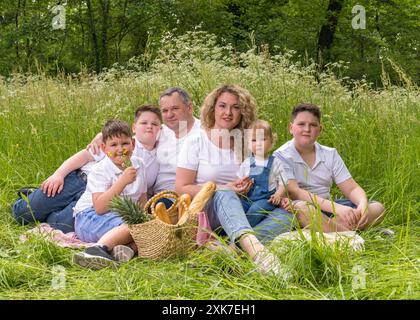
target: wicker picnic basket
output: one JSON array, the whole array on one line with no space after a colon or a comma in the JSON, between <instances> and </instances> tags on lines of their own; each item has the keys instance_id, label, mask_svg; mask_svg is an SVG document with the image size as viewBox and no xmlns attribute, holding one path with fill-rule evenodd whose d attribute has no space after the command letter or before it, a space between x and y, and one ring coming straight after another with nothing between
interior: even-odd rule
<instances>
[{"instance_id":1,"label":"wicker picnic basket","mask_svg":"<svg viewBox=\"0 0 420 320\"><path fill-rule=\"evenodd\" d=\"M207 193L203 192L199 198L203 200L200 204L201 210L195 210L196 206L192 206L192 211L184 201L180 201L179 195L173 191L164 191L157 194L148 201L144 208L145 213L150 208L153 215L156 216L155 210L158 201L163 198L170 198L174 199L173 205L167 210L171 223L165 222L157 218L141 224L129 225L130 232L138 249L138 256L158 260L184 256L193 250L196 245L196 239L198 227L198 215L214 192L215 186L212 191L207 188ZM185 213L178 222L178 212L181 205Z\"/></svg>"}]
</instances>

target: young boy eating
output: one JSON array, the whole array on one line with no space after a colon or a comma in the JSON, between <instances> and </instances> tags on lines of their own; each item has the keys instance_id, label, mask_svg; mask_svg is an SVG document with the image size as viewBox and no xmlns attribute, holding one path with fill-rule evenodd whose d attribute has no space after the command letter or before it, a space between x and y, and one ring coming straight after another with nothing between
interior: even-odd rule
<instances>
[{"instance_id":1,"label":"young boy eating","mask_svg":"<svg viewBox=\"0 0 420 320\"><path fill-rule=\"evenodd\" d=\"M135 253L129 246L133 241L129 229L118 214L110 211L111 199L116 196L122 196L127 197L143 206L147 199L146 193L147 185L144 163L141 159L133 156L134 142L130 128L125 122L118 120L110 120L105 125L102 131L103 141L101 148L106 155L104 159L93 166L88 178L86 190L79 200L74 208L76 236L84 242L94 242L98 244L88 248L83 252L74 255L74 262L84 267L99 269L109 266L114 265L114 257L119 255L110 253L119 244L119 250L123 250L128 261Z\"/></svg>"}]
</instances>

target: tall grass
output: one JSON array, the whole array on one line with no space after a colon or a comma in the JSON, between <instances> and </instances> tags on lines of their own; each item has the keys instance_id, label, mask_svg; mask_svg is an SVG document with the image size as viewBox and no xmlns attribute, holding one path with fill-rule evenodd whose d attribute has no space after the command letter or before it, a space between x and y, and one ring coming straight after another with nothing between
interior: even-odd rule
<instances>
[{"instance_id":1,"label":"tall grass","mask_svg":"<svg viewBox=\"0 0 420 320\"><path fill-rule=\"evenodd\" d=\"M17 74L8 79L0 79L0 185L0 298L11 299L18 298L41 299L48 298L113 299L392 299L419 299L419 244L420 122L420 91L411 84L404 88L389 86L381 91L373 91L365 81L352 82L350 87L342 84L349 79L338 79L327 72L316 78L314 64L296 65L291 63L288 55L272 56L255 48L244 54L236 55L229 46L217 47L213 37L202 32L194 32L178 38L164 38L158 60L147 62L148 72L140 64L146 58L134 59L125 67L116 66L98 77L84 73L50 78L43 74L27 75ZM159 262L136 259L115 270L90 271L79 268L71 263L72 250L60 248L45 239L31 237L27 242L21 243L18 237L29 228L16 225L11 217L10 205L15 198L15 189L27 185L38 185L68 157L87 144L108 118L117 117L130 121L136 106L146 102L156 103L160 92L170 86L181 86L191 93L198 115L200 106L208 92L221 83L236 83L248 89L257 100L261 117L271 122L279 137L278 146L290 139L287 129L291 108L299 102L309 101L322 106L324 129L320 139L321 144L336 147L353 175L371 197L385 204L388 212L382 226L393 228L396 237L382 238L377 228L364 232L365 250L357 253L341 248L327 247L315 242L294 242L272 247L284 264L295 271L295 278L286 286L278 279L257 274L248 258L201 250L182 260ZM52 285L57 265L65 269L65 287L57 289ZM362 269L365 285L355 287L354 282L360 275Z\"/></svg>"}]
</instances>

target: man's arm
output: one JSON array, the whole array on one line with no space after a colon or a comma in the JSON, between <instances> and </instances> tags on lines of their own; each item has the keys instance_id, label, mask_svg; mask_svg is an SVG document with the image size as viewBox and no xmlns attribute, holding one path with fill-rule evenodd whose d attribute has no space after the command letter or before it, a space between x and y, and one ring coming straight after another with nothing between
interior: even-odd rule
<instances>
[{"instance_id":1,"label":"man's arm","mask_svg":"<svg viewBox=\"0 0 420 320\"><path fill-rule=\"evenodd\" d=\"M101 149L100 147L103 141L101 132L99 132L88 145L87 144L86 150L89 150L89 148L94 155L99 155L101 151Z\"/></svg>"}]
</instances>

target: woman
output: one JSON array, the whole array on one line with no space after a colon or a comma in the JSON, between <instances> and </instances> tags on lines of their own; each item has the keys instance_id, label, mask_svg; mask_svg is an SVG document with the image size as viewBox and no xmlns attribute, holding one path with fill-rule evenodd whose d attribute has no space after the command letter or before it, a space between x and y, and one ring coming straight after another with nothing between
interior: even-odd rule
<instances>
[{"instance_id":1,"label":"woman","mask_svg":"<svg viewBox=\"0 0 420 320\"><path fill-rule=\"evenodd\" d=\"M193 197L200 191L201 185L208 181L213 181L217 184L218 189L205 209L209 217L210 224L213 230L221 226L233 243L237 243L253 260L261 272L279 274L281 269L276 257L267 251L262 243L271 239L276 235L291 229L292 221L292 214L278 208L255 226L249 224L238 195L247 193L253 182L247 177L238 180L236 175L247 150L244 146L245 136L245 131L256 118L256 106L253 98L247 90L235 85L223 85L212 91L206 98L201 110L201 118L202 130L187 139L180 153L176 175L176 190L180 193L188 193Z\"/></svg>"}]
</instances>

